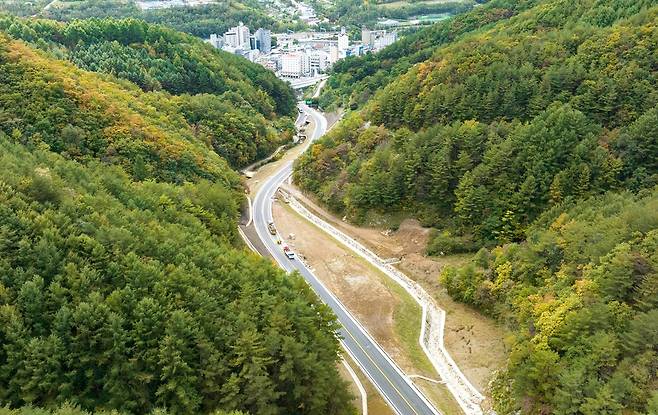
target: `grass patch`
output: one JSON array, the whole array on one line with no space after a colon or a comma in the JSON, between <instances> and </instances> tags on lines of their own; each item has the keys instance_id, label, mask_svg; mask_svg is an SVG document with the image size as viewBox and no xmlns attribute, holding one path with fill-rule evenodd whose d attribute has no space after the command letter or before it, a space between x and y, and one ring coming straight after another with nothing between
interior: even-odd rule
<instances>
[{"instance_id":1,"label":"grass patch","mask_svg":"<svg viewBox=\"0 0 658 415\"><path fill-rule=\"evenodd\" d=\"M463 415L461 408L445 385L441 384L437 384L420 379L415 379L414 382L421 391L431 402L435 403L440 411L445 415Z\"/></svg>"},{"instance_id":2,"label":"grass patch","mask_svg":"<svg viewBox=\"0 0 658 415\"><path fill-rule=\"evenodd\" d=\"M432 364L424 352L419 343L420 332L421 328L422 310L419 304L402 287L379 270L363 258L359 257L358 259L371 269L378 274L382 282L400 301L394 313L394 331L407 352L415 367L423 373L417 373L429 377L436 377L436 373Z\"/></svg>"},{"instance_id":3,"label":"grass patch","mask_svg":"<svg viewBox=\"0 0 658 415\"><path fill-rule=\"evenodd\" d=\"M394 415L394 413L386 401L364 373L360 369L354 360L345 351L342 356L353 369L364 387L367 397L368 414L385 415ZM361 413L361 400L360 394L354 402L355 407L357 408L359 413ZM341 371L353 382L347 370L341 365Z\"/></svg>"}]
</instances>

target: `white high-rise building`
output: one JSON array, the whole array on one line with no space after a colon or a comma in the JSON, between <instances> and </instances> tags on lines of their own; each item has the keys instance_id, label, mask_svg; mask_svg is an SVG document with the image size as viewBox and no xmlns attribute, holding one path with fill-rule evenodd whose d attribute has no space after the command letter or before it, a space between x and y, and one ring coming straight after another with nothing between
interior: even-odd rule
<instances>
[{"instance_id":1,"label":"white high-rise building","mask_svg":"<svg viewBox=\"0 0 658 415\"><path fill-rule=\"evenodd\" d=\"M362 30L362 42L363 46L372 50L379 50L384 48L396 42L397 40L397 34L395 31L389 32L386 30L370 30L364 27Z\"/></svg>"},{"instance_id":2,"label":"white high-rise building","mask_svg":"<svg viewBox=\"0 0 658 415\"><path fill-rule=\"evenodd\" d=\"M249 44L250 32L248 27L241 22L240 21L238 26L230 28L224 35L224 43L235 48L248 48Z\"/></svg>"},{"instance_id":3,"label":"white high-rise building","mask_svg":"<svg viewBox=\"0 0 658 415\"><path fill-rule=\"evenodd\" d=\"M366 46L370 45L371 43L371 32L367 27L363 27L362 30L362 36L361 40L363 45Z\"/></svg>"},{"instance_id":4,"label":"white high-rise building","mask_svg":"<svg viewBox=\"0 0 658 415\"><path fill-rule=\"evenodd\" d=\"M236 48L238 44L237 35L237 33L230 31L229 31L224 34L224 45L234 48Z\"/></svg>"},{"instance_id":5,"label":"white high-rise building","mask_svg":"<svg viewBox=\"0 0 658 415\"><path fill-rule=\"evenodd\" d=\"M310 73L310 60L307 54L300 52L295 52L282 55L281 58L281 77L298 78Z\"/></svg>"},{"instance_id":6,"label":"white high-rise building","mask_svg":"<svg viewBox=\"0 0 658 415\"><path fill-rule=\"evenodd\" d=\"M341 27L341 32L338 36L338 50L342 52L342 51L346 51L349 47L349 38L346 32L344 26L342 29Z\"/></svg>"},{"instance_id":7,"label":"white high-rise building","mask_svg":"<svg viewBox=\"0 0 658 415\"><path fill-rule=\"evenodd\" d=\"M326 71L329 65L329 55L327 52L320 50L316 50L309 53L309 64L311 72L320 73Z\"/></svg>"},{"instance_id":8,"label":"white high-rise building","mask_svg":"<svg viewBox=\"0 0 658 415\"><path fill-rule=\"evenodd\" d=\"M211 34L210 36L209 43L214 47L218 49L222 48L224 41L223 37L220 36L216 34Z\"/></svg>"},{"instance_id":9,"label":"white high-rise building","mask_svg":"<svg viewBox=\"0 0 658 415\"><path fill-rule=\"evenodd\" d=\"M397 32L388 32L384 31L384 33L379 36L374 40L372 45L375 50L379 50L384 48L396 42L397 40Z\"/></svg>"}]
</instances>

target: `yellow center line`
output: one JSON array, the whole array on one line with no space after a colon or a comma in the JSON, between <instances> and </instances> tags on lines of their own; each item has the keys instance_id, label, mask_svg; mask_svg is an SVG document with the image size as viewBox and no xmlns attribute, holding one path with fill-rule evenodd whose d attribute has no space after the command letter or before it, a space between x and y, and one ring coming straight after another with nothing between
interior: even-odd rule
<instances>
[{"instance_id":1,"label":"yellow center line","mask_svg":"<svg viewBox=\"0 0 658 415\"><path fill-rule=\"evenodd\" d=\"M379 371L389 383L391 386L398 394L402 399L409 407L413 412L414 414L419 415L419 414L410 403L402 394L394 384L391 380L370 356L368 353L361 345L350 331L343 325L344 330L353 339L356 344L363 352L366 356Z\"/></svg>"}]
</instances>

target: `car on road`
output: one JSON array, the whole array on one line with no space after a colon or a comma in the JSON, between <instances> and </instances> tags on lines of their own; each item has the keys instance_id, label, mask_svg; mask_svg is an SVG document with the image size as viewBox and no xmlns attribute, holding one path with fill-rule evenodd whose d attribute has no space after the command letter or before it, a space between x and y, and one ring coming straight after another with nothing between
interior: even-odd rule
<instances>
[{"instance_id":1,"label":"car on road","mask_svg":"<svg viewBox=\"0 0 658 415\"><path fill-rule=\"evenodd\" d=\"M295 254L286 244L283 248L283 251L287 258L291 260L294 260L295 258Z\"/></svg>"}]
</instances>

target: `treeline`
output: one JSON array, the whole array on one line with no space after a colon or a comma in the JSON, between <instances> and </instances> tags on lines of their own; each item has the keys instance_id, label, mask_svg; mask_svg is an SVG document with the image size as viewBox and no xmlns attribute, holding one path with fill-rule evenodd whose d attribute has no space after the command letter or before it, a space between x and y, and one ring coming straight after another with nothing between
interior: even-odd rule
<instances>
[{"instance_id":1,"label":"treeline","mask_svg":"<svg viewBox=\"0 0 658 415\"><path fill-rule=\"evenodd\" d=\"M276 33L286 32L288 30L301 30L306 28L305 24L293 16L281 19L274 19L266 13L264 5L257 0L243 1L239 3L232 1L193 7L176 7L142 12L142 18L150 22L161 24L207 39L211 33L222 34L232 27L237 26L240 21L250 27L253 31L260 27L266 28Z\"/></svg>"},{"instance_id":2,"label":"treeline","mask_svg":"<svg viewBox=\"0 0 658 415\"><path fill-rule=\"evenodd\" d=\"M303 187L318 194L333 210L342 211L357 219L371 209L421 211L426 223L453 229L459 234L471 234L482 243L521 240L528 224L551 205L570 198L583 198L625 185L633 189L649 187L658 182L657 145L654 124L658 115L658 83L651 53L658 16L656 8L602 28L585 24L550 30L548 24L538 25L536 12L530 12L497 29L469 37L439 50L435 58L417 65L380 92L361 113L354 114L299 161L295 178ZM632 15L642 7L636 3L618 12ZM553 9L566 14L564 5L552 4Z\"/></svg>"},{"instance_id":3,"label":"treeline","mask_svg":"<svg viewBox=\"0 0 658 415\"><path fill-rule=\"evenodd\" d=\"M24 407L17 409L0 408L0 415L124 415L116 411L99 411L89 412L81 409L73 405L66 404L54 410L47 410L30 406ZM246 415L242 412L238 411L224 412L226 411L217 411L212 413L215 415ZM167 415L168 411L159 408L149 413L152 415Z\"/></svg>"},{"instance_id":4,"label":"treeline","mask_svg":"<svg viewBox=\"0 0 658 415\"><path fill-rule=\"evenodd\" d=\"M288 19L276 20L269 16L264 9L264 4L256 0L251 0L224 2L219 2L196 6L181 6L157 9L158 8L142 10L134 0L69 0L59 1L53 4L46 10L43 9L50 1L38 0L30 2L19 0L0 0L0 10L18 16L35 16L62 21L68 21L95 18L135 18L144 20L150 23L162 24L174 29L203 38L208 38L211 33L223 33L230 27L236 26L240 21L253 28L264 27L278 32L305 28L304 24L292 16Z\"/></svg>"},{"instance_id":5,"label":"treeline","mask_svg":"<svg viewBox=\"0 0 658 415\"><path fill-rule=\"evenodd\" d=\"M137 17L142 12L134 0L61 0L51 5L47 11L42 7L33 13L40 17L64 21L68 21L76 19L99 18L118 18Z\"/></svg>"},{"instance_id":6,"label":"treeline","mask_svg":"<svg viewBox=\"0 0 658 415\"><path fill-rule=\"evenodd\" d=\"M297 275L287 275L245 249L235 229L242 196L238 175L211 148L211 134L186 122L222 109L216 95L173 96L166 92L145 93L130 82L83 71L0 34L0 408L1 413L82 413L66 403L87 411L187 414L237 410L257 414L353 414L348 391L337 371L339 345L335 318Z\"/></svg>"},{"instance_id":7,"label":"treeline","mask_svg":"<svg viewBox=\"0 0 658 415\"><path fill-rule=\"evenodd\" d=\"M293 133L292 121L289 117L295 106L295 99L291 89L267 70L238 57L218 51L194 38L165 28L134 20L101 20L93 19L65 24L44 20L28 20L5 16L0 19L0 29L17 39L25 40L56 57L67 59L83 69L107 74L133 82L146 92L138 94L140 99L161 113L144 108L153 122L173 131L196 136L194 140L212 148L235 167L241 167L265 156L290 139ZM48 107L47 99L35 97L49 93L34 86L45 81L27 71L25 76L0 87L17 91L23 88L28 92L11 100L7 105L16 106L17 111L29 111L34 117L46 117L53 110L59 116L60 109ZM83 123L85 129L92 126L77 117L67 120L61 117L50 126L52 133L70 124ZM33 106L44 105L42 114L36 113ZM125 101L127 107L135 106Z\"/></svg>"},{"instance_id":8,"label":"treeline","mask_svg":"<svg viewBox=\"0 0 658 415\"><path fill-rule=\"evenodd\" d=\"M411 2L397 6L390 6L379 4L375 2L365 2L361 0L340 0L329 3L320 1L311 1L318 14L329 19L329 23L321 23L321 27L329 29L337 25L345 26L353 37L360 39L362 27L376 28L381 19L406 19L416 16L427 14L458 14L472 9L476 2L472 0L457 0L446 2L424 3L415 3Z\"/></svg>"},{"instance_id":9,"label":"treeline","mask_svg":"<svg viewBox=\"0 0 658 415\"><path fill-rule=\"evenodd\" d=\"M493 392L497 413L536 413L597 415L626 413L653 414L658 412L658 308L658 188L635 195L631 193L613 193L576 203L565 203L558 205L542 216L528 231L526 243L507 245L490 250L483 249L464 268L447 268L442 272L441 281L451 295L507 323L514 331L506 368L498 374L493 384Z\"/></svg>"}]
</instances>

